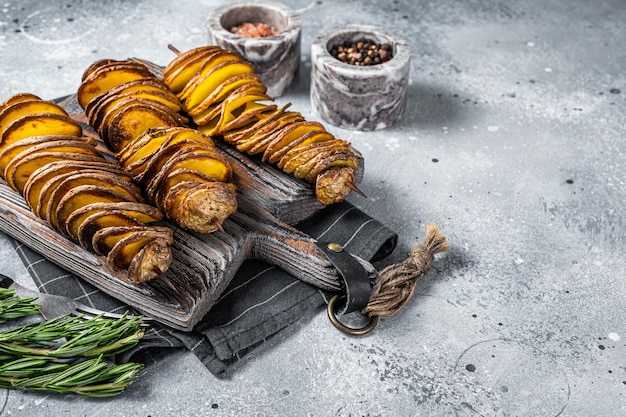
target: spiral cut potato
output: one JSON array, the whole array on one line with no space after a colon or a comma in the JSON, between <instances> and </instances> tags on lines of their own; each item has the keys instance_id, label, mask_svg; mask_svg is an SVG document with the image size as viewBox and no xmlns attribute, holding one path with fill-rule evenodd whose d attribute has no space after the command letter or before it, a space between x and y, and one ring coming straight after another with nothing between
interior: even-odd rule
<instances>
[{"instance_id":1,"label":"spiral cut potato","mask_svg":"<svg viewBox=\"0 0 626 417\"><path fill-rule=\"evenodd\" d=\"M0 105L0 173L10 187L23 196L34 214L47 221L52 228L89 251L106 257L107 264L114 270L128 270L128 280L134 283L146 282L167 271L172 260L170 247L174 234L170 228L151 224L162 219L161 211L144 203L139 189L132 181L132 177L114 162L107 159L99 152L93 139L83 136L80 124L70 118L63 108L29 93L13 95Z\"/></svg>"},{"instance_id":2,"label":"spiral cut potato","mask_svg":"<svg viewBox=\"0 0 626 417\"><path fill-rule=\"evenodd\" d=\"M319 201L326 205L342 201L351 190L359 192L356 185L359 154L347 141L337 139L319 123L306 121L300 113L287 110L288 106L278 107L266 93L266 87L254 72L252 66L235 53L224 50L216 46L202 46L180 54L166 66L163 72L163 81L179 99L185 113L191 117L200 131L210 136L219 136L242 152L252 155L261 155L262 160L274 164L287 173L316 185L316 194Z\"/></svg>"},{"instance_id":3,"label":"spiral cut potato","mask_svg":"<svg viewBox=\"0 0 626 417\"><path fill-rule=\"evenodd\" d=\"M77 95L79 103L83 108L90 124L116 156L121 166L132 175L135 182L142 189L147 200L163 211L168 217L184 228L202 233L209 233L221 228L222 222L237 209L235 186L228 182L233 174L229 162L216 150L214 142L208 137L196 130L184 126L187 120L178 113L183 109L178 99L161 80L151 73L145 65L131 60L121 61L104 59L95 62L85 70Z\"/></svg>"}]
</instances>

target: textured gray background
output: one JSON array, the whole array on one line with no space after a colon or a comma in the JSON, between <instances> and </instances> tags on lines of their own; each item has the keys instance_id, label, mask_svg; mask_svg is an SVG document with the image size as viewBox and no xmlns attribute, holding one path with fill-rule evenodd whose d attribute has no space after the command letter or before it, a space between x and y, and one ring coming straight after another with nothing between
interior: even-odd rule
<instances>
[{"instance_id":1,"label":"textured gray background","mask_svg":"<svg viewBox=\"0 0 626 417\"><path fill-rule=\"evenodd\" d=\"M626 416L626 299L624 239L626 88L626 3L621 0L553 0L536 1L471 0L328 1L284 0L304 17L302 70L297 88L282 99L313 121L317 118L309 103L309 45L319 30L346 23L380 24L406 37L414 50L407 106L403 119L387 130L364 133L328 128L363 152L367 166L361 188L370 198L349 200L401 233L393 261L403 259L411 247L422 240L426 220L438 223L451 242L451 252L438 257L434 268L421 284L409 306L399 314L383 321L371 336L350 339L337 332L322 313L293 327L245 358L226 380L215 379L190 353L175 353L148 367L136 384L119 399L102 401L37 393L0 392L0 415L25 416L421 416ZM138 56L164 65L172 58L167 42L184 50L207 42L205 19L210 8L224 1L3 1L0 5L0 100L26 90L50 99L75 92L83 70L96 58ZM27 284L29 277L3 235L0 241L1 271Z\"/></svg>"}]
</instances>

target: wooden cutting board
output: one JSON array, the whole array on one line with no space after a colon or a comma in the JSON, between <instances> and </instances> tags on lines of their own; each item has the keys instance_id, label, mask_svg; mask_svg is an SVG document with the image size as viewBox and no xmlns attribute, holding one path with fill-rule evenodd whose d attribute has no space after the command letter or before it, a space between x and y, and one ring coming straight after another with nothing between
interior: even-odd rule
<instances>
[{"instance_id":1,"label":"wooden cutting board","mask_svg":"<svg viewBox=\"0 0 626 417\"><path fill-rule=\"evenodd\" d=\"M224 232L219 231L209 234L189 232L169 224L174 230L173 261L169 269L162 277L140 285L129 284L125 273L113 271L107 266L104 258L91 253L56 233L47 223L34 215L21 196L0 179L0 230L20 241L50 260L161 323L188 332L207 313L230 282L242 262L247 259L261 259L282 268L296 277L323 289L336 290L340 289L340 277L328 259L316 245L314 239L289 226L311 216L324 207L316 199L313 186L289 176L269 165L260 163L225 145L219 148L231 162L238 191L239 210L223 223ZM82 115L82 111L73 96L60 101L69 114Z\"/></svg>"}]
</instances>

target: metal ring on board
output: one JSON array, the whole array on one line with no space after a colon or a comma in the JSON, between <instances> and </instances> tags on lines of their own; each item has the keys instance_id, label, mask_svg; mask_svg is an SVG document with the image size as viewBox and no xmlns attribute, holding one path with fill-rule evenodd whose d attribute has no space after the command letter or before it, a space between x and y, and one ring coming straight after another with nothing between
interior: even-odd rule
<instances>
[{"instance_id":1,"label":"metal ring on board","mask_svg":"<svg viewBox=\"0 0 626 417\"><path fill-rule=\"evenodd\" d=\"M335 295L328 301L327 312L328 316L331 322L336 328L345 333L349 335L355 336L359 336L364 335L372 331L376 326L378 322L378 316L371 317L370 322L363 327L359 328L353 328L346 326L339 321L335 313L335 305L338 300L344 296Z\"/></svg>"}]
</instances>

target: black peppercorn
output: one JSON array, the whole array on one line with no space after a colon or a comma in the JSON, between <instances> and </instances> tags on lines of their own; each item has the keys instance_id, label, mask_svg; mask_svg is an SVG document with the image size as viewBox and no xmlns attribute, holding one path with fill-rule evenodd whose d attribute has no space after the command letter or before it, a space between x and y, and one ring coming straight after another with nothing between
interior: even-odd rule
<instances>
[{"instance_id":1,"label":"black peppercorn","mask_svg":"<svg viewBox=\"0 0 626 417\"><path fill-rule=\"evenodd\" d=\"M369 40L363 39L355 42L346 42L340 45L333 46L329 51L332 56L345 63L360 66L374 65L384 63L392 59L392 46L388 43L378 44Z\"/></svg>"}]
</instances>

